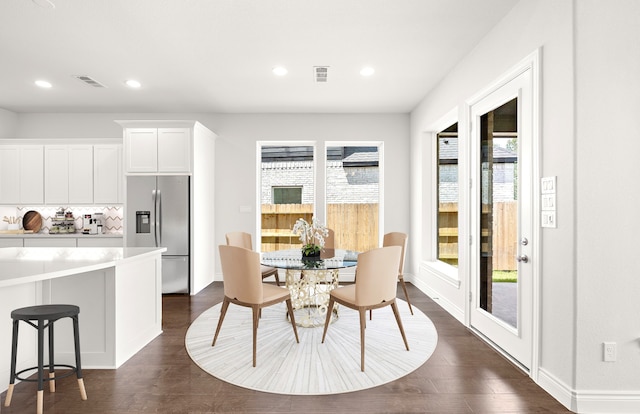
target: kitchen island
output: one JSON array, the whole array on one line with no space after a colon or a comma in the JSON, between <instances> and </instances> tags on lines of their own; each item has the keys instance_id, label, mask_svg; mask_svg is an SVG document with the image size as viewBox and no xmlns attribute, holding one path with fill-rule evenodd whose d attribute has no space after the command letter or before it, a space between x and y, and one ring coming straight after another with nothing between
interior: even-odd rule
<instances>
[{"instance_id":1,"label":"kitchen island","mask_svg":"<svg viewBox=\"0 0 640 414\"><path fill-rule=\"evenodd\" d=\"M0 392L7 390L10 367L12 323L9 312L21 307L55 303L73 304L81 307L79 316L82 360L83 368L117 368L162 332L161 260L162 248L0 248ZM73 339L71 323L57 322L55 338L56 363L73 364L74 358ZM21 324L17 366L25 368L36 365L36 330Z\"/></svg>"}]
</instances>

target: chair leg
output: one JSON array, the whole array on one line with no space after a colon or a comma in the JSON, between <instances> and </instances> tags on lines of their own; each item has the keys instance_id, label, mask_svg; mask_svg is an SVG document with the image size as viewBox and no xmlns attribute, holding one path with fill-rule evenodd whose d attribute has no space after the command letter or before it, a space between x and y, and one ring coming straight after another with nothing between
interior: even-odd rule
<instances>
[{"instance_id":1,"label":"chair leg","mask_svg":"<svg viewBox=\"0 0 640 414\"><path fill-rule=\"evenodd\" d=\"M405 297L409 307L411 315L413 315L412 305L411 304L408 294L405 282L403 278L403 276L399 276L399 280L401 283L402 288L404 292Z\"/></svg>"},{"instance_id":2,"label":"chair leg","mask_svg":"<svg viewBox=\"0 0 640 414\"><path fill-rule=\"evenodd\" d=\"M257 331L258 327L260 310L260 306L258 305L252 305L253 328L253 367L256 367L256 361L257 341Z\"/></svg>"},{"instance_id":3,"label":"chair leg","mask_svg":"<svg viewBox=\"0 0 640 414\"><path fill-rule=\"evenodd\" d=\"M364 372L365 370L365 337L366 315L366 309L359 309L360 323L360 327L361 349L361 371Z\"/></svg>"},{"instance_id":4,"label":"chair leg","mask_svg":"<svg viewBox=\"0 0 640 414\"><path fill-rule=\"evenodd\" d=\"M225 297L222 305L220 317L212 343L212 347L215 346L216 341L222 325L225 316L230 302L229 301L227 297Z\"/></svg>"},{"instance_id":5,"label":"chair leg","mask_svg":"<svg viewBox=\"0 0 640 414\"><path fill-rule=\"evenodd\" d=\"M278 272L276 269L276 273L275 271L274 276L276 283L277 286L281 286L280 283Z\"/></svg>"},{"instance_id":6,"label":"chair leg","mask_svg":"<svg viewBox=\"0 0 640 414\"><path fill-rule=\"evenodd\" d=\"M18 330L19 320L17 319L13 321L12 346L11 362L10 381L9 385L5 399L5 407L9 407L11 402L15 383L15 379L17 356L17 352Z\"/></svg>"},{"instance_id":7,"label":"chair leg","mask_svg":"<svg viewBox=\"0 0 640 414\"><path fill-rule=\"evenodd\" d=\"M396 320L402 336L405 346L407 351L409 351L409 347L400 317L399 311L398 310L396 301L394 300L391 304Z\"/></svg>"},{"instance_id":8,"label":"chair leg","mask_svg":"<svg viewBox=\"0 0 640 414\"><path fill-rule=\"evenodd\" d=\"M38 364L37 381L38 385L37 392L37 413L40 414L43 412L43 401L44 365L44 355L43 357L44 349L44 333L45 325L43 320L39 320L37 329L38 331Z\"/></svg>"},{"instance_id":9,"label":"chair leg","mask_svg":"<svg viewBox=\"0 0 640 414\"><path fill-rule=\"evenodd\" d=\"M291 315L291 322L297 343L299 343L299 341L296 324L291 299L286 299L286 303L288 310L288 314Z\"/></svg>"},{"instance_id":10,"label":"chair leg","mask_svg":"<svg viewBox=\"0 0 640 414\"><path fill-rule=\"evenodd\" d=\"M55 377L54 354L54 325L53 321L50 321L48 331L49 356L49 379L50 377L49 384L50 392L53 393L55 392Z\"/></svg>"},{"instance_id":11,"label":"chair leg","mask_svg":"<svg viewBox=\"0 0 640 414\"><path fill-rule=\"evenodd\" d=\"M327 315L326 317L324 329L321 343L324 343L328 327L330 323L332 311L334 306L335 300L330 295L330 298L327 310Z\"/></svg>"},{"instance_id":12,"label":"chair leg","mask_svg":"<svg viewBox=\"0 0 640 414\"><path fill-rule=\"evenodd\" d=\"M81 397L82 400L87 400L87 396L85 386L84 386L81 362L80 340L79 333L79 326L78 315L72 318L74 334L74 345L76 365L76 371L78 384Z\"/></svg>"}]
</instances>

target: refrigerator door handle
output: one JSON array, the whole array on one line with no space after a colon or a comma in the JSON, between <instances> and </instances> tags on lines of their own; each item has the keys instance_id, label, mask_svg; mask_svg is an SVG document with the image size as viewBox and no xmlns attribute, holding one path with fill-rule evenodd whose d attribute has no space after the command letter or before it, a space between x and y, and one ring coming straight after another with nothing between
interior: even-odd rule
<instances>
[{"instance_id":1,"label":"refrigerator door handle","mask_svg":"<svg viewBox=\"0 0 640 414\"><path fill-rule=\"evenodd\" d=\"M158 247L158 197L157 190L153 189L155 190L152 190L152 195L154 206L154 237L155 247Z\"/></svg>"},{"instance_id":2,"label":"refrigerator door handle","mask_svg":"<svg viewBox=\"0 0 640 414\"><path fill-rule=\"evenodd\" d=\"M159 190L157 190L157 198L158 214L156 215L158 224L157 229L158 239L159 243L157 243L157 247L161 246L162 244L162 192Z\"/></svg>"}]
</instances>

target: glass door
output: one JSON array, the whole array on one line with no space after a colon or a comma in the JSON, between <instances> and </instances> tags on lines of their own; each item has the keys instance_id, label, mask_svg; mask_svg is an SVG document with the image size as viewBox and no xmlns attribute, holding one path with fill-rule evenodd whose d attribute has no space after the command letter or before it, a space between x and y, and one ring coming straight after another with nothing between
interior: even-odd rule
<instances>
[{"instance_id":1,"label":"glass door","mask_svg":"<svg viewBox=\"0 0 640 414\"><path fill-rule=\"evenodd\" d=\"M473 242L471 251L472 275L470 286L471 297L470 316L470 325L526 368L531 367L533 312L533 289L530 239L533 228L533 207L532 203L533 181L533 149L532 141L533 131L532 76L530 68L471 104L472 180L473 185L472 207Z\"/></svg>"}]
</instances>

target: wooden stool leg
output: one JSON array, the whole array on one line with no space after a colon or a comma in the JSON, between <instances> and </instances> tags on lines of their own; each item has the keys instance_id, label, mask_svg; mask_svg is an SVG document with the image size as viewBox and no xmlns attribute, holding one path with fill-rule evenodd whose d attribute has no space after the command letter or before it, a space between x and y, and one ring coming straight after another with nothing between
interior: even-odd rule
<instances>
[{"instance_id":1,"label":"wooden stool leg","mask_svg":"<svg viewBox=\"0 0 640 414\"><path fill-rule=\"evenodd\" d=\"M75 355L76 363L76 371L81 398L83 400L87 400L87 396L86 391L84 385L81 364L80 342L79 337L79 328L78 315L72 317L74 334Z\"/></svg>"},{"instance_id":2,"label":"wooden stool leg","mask_svg":"<svg viewBox=\"0 0 640 414\"><path fill-rule=\"evenodd\" d=\"M9 407L11 402L14 386L14 384L9 384L9 385L5 399L5 407Z\"/></svg>"},{"instance_id":3,"label":"wooden stool leg","mask_svg":"<svg viewBox=\"0 0 640 414\"><path fill-rule=\"evenodd\" d=\"M43 390L38 390L37 393L37 414L43 414Z\"/></svg>"},{"instance_id":4,"label":"wooden stool leg","mask_svg":"<svg viewBox=\"0 0 640 414\"><path fill-rule=\"evenodd\" d=\"M54 354L54 325L53 321L49 321L49 325L48 329L49 339L48 343L49 345L49 388L51 393L55 393L55 377Z\"/></svg>"}]
</instances>

